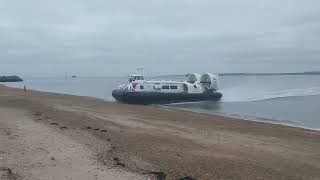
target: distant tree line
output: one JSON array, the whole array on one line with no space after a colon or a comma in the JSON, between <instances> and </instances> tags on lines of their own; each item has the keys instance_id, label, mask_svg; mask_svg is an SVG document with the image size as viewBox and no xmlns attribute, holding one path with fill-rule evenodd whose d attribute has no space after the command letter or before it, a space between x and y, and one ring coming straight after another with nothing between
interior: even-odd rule
<instances>
[{"instance_id":1,"label":"distant tree line","mask_svg":"<svg viewBox=\"0 0 320 180\"><path fill-rule=\"evenodd\" d=\"M15 76L0 76L0 82L21 82L24 80L20 78L21 77Z\"/></svg>"}]
</instances>

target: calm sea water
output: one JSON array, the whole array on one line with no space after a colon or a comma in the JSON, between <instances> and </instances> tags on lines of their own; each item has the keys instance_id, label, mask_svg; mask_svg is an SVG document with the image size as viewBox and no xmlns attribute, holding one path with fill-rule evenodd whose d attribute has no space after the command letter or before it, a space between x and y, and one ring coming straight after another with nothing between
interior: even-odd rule
<instances>
[{"instance_id":1,"label":"calm sea water","mask_svg":"<svg viewBox=\"0 0 320 180\"><path fill-rule=\"evenodd\" d=\"M235 76L220 76L220 90L223 94L223 99L219 102L208 102L186 103L181 103L166 105L168 107L179 108L192 111L238 117L249 120L269 122L320 130L320 75L239 75ZM6 83L7 86L21 87L25 84L29 88L42 91L55 92L62 93L85 96L90 96L104 99L108 101L114 101L111 95L112 89L116 87L120 84L126 81L126 77L84 77L70 78L67 80L62 77L56 78L52 77L48 78L31 78L25 77L25 82L21 83ZM160 76L156 77L152 77L152 79L162 79L183 80L184 76Z\"/></svg>"}]
</instances>

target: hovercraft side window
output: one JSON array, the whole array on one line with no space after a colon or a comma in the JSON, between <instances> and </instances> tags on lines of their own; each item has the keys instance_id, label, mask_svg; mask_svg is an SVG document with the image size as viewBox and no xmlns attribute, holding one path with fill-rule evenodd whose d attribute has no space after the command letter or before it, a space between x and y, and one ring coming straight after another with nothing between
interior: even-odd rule
<instances>
[{"instance_id":1,"label":"hovercraft side window","mask_svg":"<svg viewBox=\"0 0 320 180\"><path fill-rule=\"evenodd\" d=\"M140 85L140 89L144 89L144 86L142 85Z\"/></svg>"},{"instance_id":2,"label":"hovercraft side window","mask_svg":"<svg viewBox=\"0 0 320 180\"><path fill-rule=\"evenodd\" d=\"M194 88L198 88L195 84L194 86L193 84Z\"/></svg>"},{"instance_id":3,"label":"hovercraft side window","mask_svg":"<svg viewBox=\"0 0 320 180\"><path fill-rule=\"evenodd\" d=\"M179 88L175 85L171 85L170 88L171 89L177 89Z\"/></svg>"},{"instance_id":4,"label":"hovercraft side window","mask_svg":"<svg viewBox=\"0 0 320 180\"><path fill-rule=\"evenodd\" d=\"M165 85L164 86L163 84L162 89L169 89L169 86Z\"/></svg>"}]
</instances>

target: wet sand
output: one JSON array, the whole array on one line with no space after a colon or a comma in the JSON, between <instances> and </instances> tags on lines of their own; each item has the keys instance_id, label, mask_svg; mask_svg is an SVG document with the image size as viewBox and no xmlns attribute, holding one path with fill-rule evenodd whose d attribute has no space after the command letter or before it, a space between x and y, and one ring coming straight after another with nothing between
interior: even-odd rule
<instances>
[{"instance_id":1,"label":"wet sand","mask_svg":"<svg viewBox=\"0 0 320 180\"><path fill-rule=\"evenodd\" d=\"M92 98L32 91L25 93L21 90L0 86L0 179L126 179L248 179L320 179L320 132L284 126L195 113L160 108L156 107L132 105L105 102L101 100Z\"/></svg>"}]
</instances>

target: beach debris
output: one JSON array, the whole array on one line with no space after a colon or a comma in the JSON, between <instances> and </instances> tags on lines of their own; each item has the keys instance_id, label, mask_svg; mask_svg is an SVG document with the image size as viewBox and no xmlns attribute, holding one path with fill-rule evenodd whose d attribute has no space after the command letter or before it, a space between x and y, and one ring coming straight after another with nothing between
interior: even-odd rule
<instances>
[{"instance_id":1,"label":"beach debris","mask_svg":"<svg viewBox=\"0 0 320 180\"><path fill-rule=\"evenodd\" d=\"M61 129L69 129L65 126L61 126L63 127L58 127Z\"/></svg>"},{"instance_id":2,"label":"beach debris","mask_svg":"<svg viewBox=\"0 0 320 180\"><path fill-rule=\"evenodd\" d=\"M43 119L39 118L40 119L36 119L40 121Z\"/></svg>"},{"instance_id":3,"label":"beach debris","mask_svg":"<svg viewBox=\"0 0 320 180\"><path fill-rule=\"evenodd\" d=\"M52 156L51 155L50 160L54 160L56 159Z\"/></svg>"},{"instance_id":4,"label":"beach debris","mask_svg":"<svg viewBox=\"0 0 320 180\"><path fill-rule=\"evenodd\" d=\"M92 129L96 131L101 130L98 128L94 128L96 129Z\"/></svg>"},{"instance_id":5,"label":"beach debris","mask_svg":"<svg viewBox=\"0 0 320 180\"><path fill-rule=\"evenodd\" d=\"M93 129L89 126L85 128L89 129Z\"/></svg>"},{"instance_id":6,"label":"beach debris","mask_svg":"<svg viewBox=\"0 0 320 180\"><path fill-rule=\"evenodd\" d=\"M125 167L125 164L121 162L116 162L116 165L123 167Z\"/></svg>"},{"instance_id":7,"label":"beach debris","mask_svg":"<svg viewBox=\"0 0 320 180\"><path fill-rule=\"evenodd\" d=\"M106 140L110 142L111 141L109 138Z\"/></svg>"},{"instance_id":8,"label":"beach debris","mask_svg":"<svg viewBox=\"0 0 320 180\"><path fill-rule=\"evenodd\" d=\"M32 115L37 116L41 116L43 114L40 112L36 112Z\"/></svg>"},{"instance_id":9,"label":"beach debris","mask_svg":"<svg viewBox=\"0 0 320 180\"><path fill-rule=\"evenodd\" d=\"M60 125L57 123L49 123L52 125Z\"/></svg>"},{"instance_id":10,"label":"beach debris","mask_svg":"<svg viewBox=\"0 0 320 180\"><path fill-rule=\"evenodd\" d=\"M185 176L187 177L183 177L178 180L196 180L196 179L190 176Z\"/></svg>"},{"instance_id":11,"label":"beach debris","mask_svg":"<svg viewBox=\"0 0 320 180\"><path fill-rule=\"evenodd\" d=\"M43 150L47 150L43 147L39 147L36 149Z\"/></svg>"},{"instance_id":12,"label":"beach debris","mask_svg":"<svg viewBox=\"0 0 320 180\"><path fill-rule=\"evenodd\" d=\"M101 132L107 132L107 130L101 130Z\"/></svg>"},{"instance_id":13,"label":"beach debris","mask_svg":"<svg viewBox=\"0 0 320 180\"><path fill-rule=\"evenodd\" d=\"M6 178L10 180L15 180L17 179L15 175L10 168L4 167L0 167L0 178ZM1 173L1 171L5 173L6 174Z\"/></svg>"},{"instance_id":14,"label":"beach debris","mask_svg":"<svg viewBox=\"0 0 320 180\"><path fill-rule=\"evenodd\" d=\"M125 167L125 164L121 162L120 163L120 159L116 157L113 158L113 159L116 163L116 165L123 167Z\"/></svg>"},{"instance_id":15,"label":"beach debris","mask_svg":"<svg viewBox=\"0 0 320 180\"><path fill-rule=\"evenodd\" d=\"M154 175L156 179L157 180L165 180L167 176L168 175L164 172L160 171L158 172L152 171L147 174Z\"/></svg>"}]
</instances>

